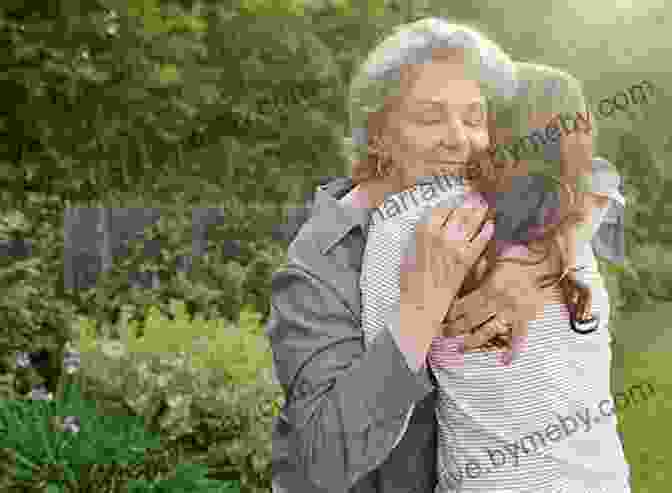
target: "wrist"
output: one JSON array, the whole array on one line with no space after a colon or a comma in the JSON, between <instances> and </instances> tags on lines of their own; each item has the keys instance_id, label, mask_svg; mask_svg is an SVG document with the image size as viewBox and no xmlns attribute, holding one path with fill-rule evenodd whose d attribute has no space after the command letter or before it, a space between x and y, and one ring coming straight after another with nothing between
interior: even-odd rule
<instances>
[{"instance_id":1,"label":"wrist","mask_svg":"<svg viewBox=\"0 0 672 493\"><path fill-rule=\"evenodd\" d=\"M441 296L440 300L421 300L417 301L413 300L402 301L400 305L400 319L411 326L432 327L438 336L443 321L457 297L459 291L459 287L454 287L449 290L443 290L444 295Z\"/></svg>"}]
</instances>

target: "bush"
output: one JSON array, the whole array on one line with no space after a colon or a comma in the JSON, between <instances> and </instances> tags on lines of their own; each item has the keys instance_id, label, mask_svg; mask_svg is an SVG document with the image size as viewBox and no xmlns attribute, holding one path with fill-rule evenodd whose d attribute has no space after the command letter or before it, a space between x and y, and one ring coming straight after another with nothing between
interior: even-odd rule
<instances>
[{"instance_id":1,"label":"bush","mask_svg":"<svg viewBox=\"0 0 672 493\"><path fill-rule=\"evenodd\" d=\"M120 319L122 310L131 310L131 319L143 325L150 306L158 306L167 317L171 313L163 308L169 305L171 299L184 301L188 315L202 314L206 319L224 318L236 322L243 305L252 305L255 311L266 315L269 306L271 273L281 265L285 258L284 245L269 240L262 234L243 230L232 220L208 228L208 248L204 255L194 258L190 273L176 272L177 256L191 254L191 215L189 205L172 208L163 208L158 222L146 228L144 238L149 241L158 242L163 248L159 257L149 258L144 253L144 241L137 239L128 242L129 252L126 256L115 258L109 271L99 276L94 288L79 291L74 301L80 314L93 319L102 327L108 322L114 325ZM132 272L156 272L160 282L157 288L130 288L128 280ZM223 247L235 237L242 237L237 255L233 256ZM262 222L258 215L246 220Z\"/></svg>"},{"instance_id":2,"label":"bush","mask_svg":"<svg viewBox=\"0 0 672 493\"><path fill-rule=\"evenodd\" d=\"M49 493L91 491L116 493L171 492L233 493L236 483L206 480L207 466L200 464L170 464L145 461L148 449L160 449L161 443L158 435L146 432L141 418L100 416L96 413L96 404L82 400L79 385L70 380L63 387L63 398L56 400L8 400L0 403L0 445L2 449L2 481L4 491L44 491L45 485Z\"/></svg>"},{"instance_id":3,"label":"bush","mask_svg":"<svg viewBox=\"0 0 672 493\"><path fill-rule=\"evenodd\" d=\"M248 309L242 311L238 327L224 320L205 320L199 316L192 320L181 301L172 301L169 308L171 317L164 315L158 307L151 307L144 325L122 319L113 330L120 334L119 340L100 337L95 322L81 317L72 334L80 346L84 396L99 403L99 412L142 416L150 430L160 433L164 448L191 462L208 465L211 479L228 480L239 479L243 493L267 492L270 488L270 462L272 422L282 404L282 390L273 380L271 351L260 322L261 316ZM137 338L140 329L145 334Z\"/></svg>"}]
</instances>

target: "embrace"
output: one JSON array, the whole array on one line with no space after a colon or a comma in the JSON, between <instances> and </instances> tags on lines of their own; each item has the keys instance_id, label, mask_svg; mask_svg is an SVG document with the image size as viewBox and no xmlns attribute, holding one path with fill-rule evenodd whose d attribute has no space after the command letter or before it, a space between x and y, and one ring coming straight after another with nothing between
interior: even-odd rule
<instances>
[{"instance_id":1,"label":"embrace","mask_svg":"<svg viewBox=\"0 0 672 493\"><path fill-rule=\"evenodd\" d=\"M610 397L609 299L595 256L622 262L622 217L625 202L619 190L620 175L609 162L593 155L596 123L589 118L574 120L574 129L549 131L560 115L584 113L586 106L581 84L572 75L548 66L516 62L475 29L430 17L398 28L372 51L354 76L350 87L351 175L318 188L312 214L289 247L287 264L273 275L270 319L266 330L272 346L276 374L285 392L285 403L273 430L273 492L287 493L630 493L629 472L614 416L586 424L586 432L562 435L564 425ZM496 146L509 144L540 129L547 129L545 145L524 157L488 152ZM540 437L527 448L523 437Z\"/></svg>"}]
</instances>

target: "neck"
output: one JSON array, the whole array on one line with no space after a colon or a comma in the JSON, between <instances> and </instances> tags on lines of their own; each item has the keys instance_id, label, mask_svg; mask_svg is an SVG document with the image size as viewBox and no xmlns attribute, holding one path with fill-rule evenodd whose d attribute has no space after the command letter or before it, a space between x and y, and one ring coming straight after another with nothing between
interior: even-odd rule
<instances>
[{"instance_id":1,"label":"neck","mask_svg":"<svg viewBox=\"0 0 672 493\"><path fill-rule=\"evenodd\" d=\"M388 181L377 178L360 183L341 199L341 202L357 207L372 209L379 207L384 201L387 195L401 190L398 185L396 186Z\"/></svg>"}]
</instances>

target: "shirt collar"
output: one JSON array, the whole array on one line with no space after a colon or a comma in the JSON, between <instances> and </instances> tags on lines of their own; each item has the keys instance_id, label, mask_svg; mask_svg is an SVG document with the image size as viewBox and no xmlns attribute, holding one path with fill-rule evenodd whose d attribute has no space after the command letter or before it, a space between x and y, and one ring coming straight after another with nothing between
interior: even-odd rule
<instances>
[{"instance_id":1,"label":"shirt collar","mask_svg":"<svg viewBox=\"0 0 672 493\"><path fill-rule=\"evenodd\" d=\"M315 219L314 226L320 230L316 237L322 254L326 254L333 246L339 242L351 231L359 226L365 238L367 232L371 214L371 209L361 208L340 201L353 187L352 179L348 177L336 179L316 189L312 215Z\"/></svg>"}]
</instances>

